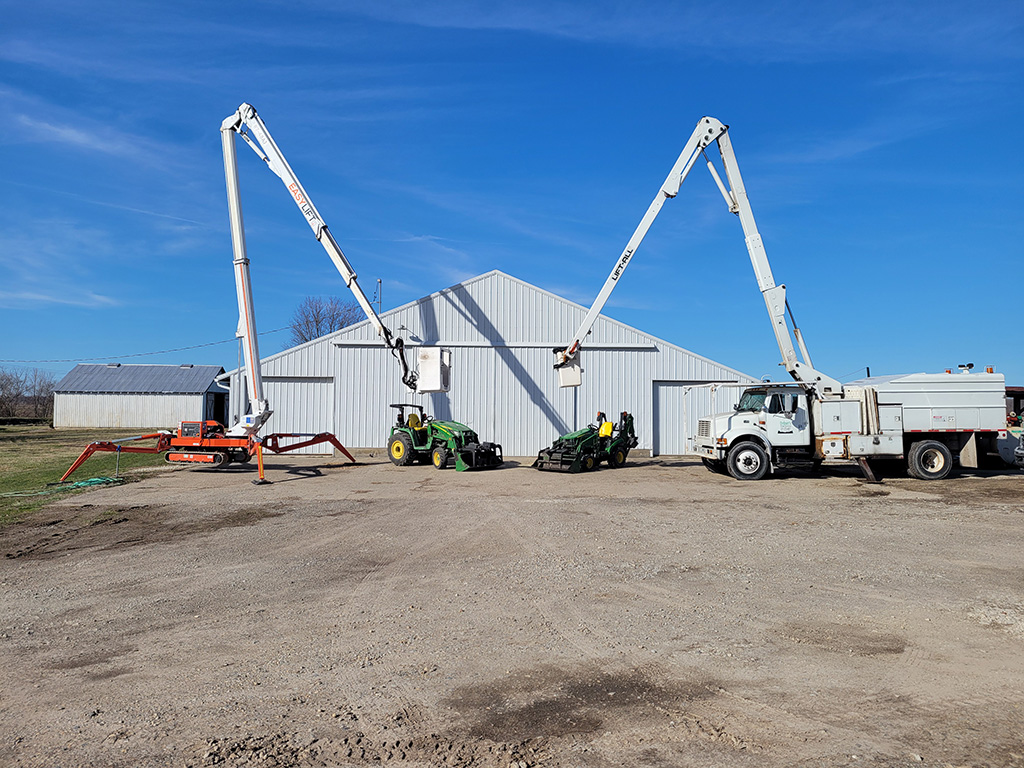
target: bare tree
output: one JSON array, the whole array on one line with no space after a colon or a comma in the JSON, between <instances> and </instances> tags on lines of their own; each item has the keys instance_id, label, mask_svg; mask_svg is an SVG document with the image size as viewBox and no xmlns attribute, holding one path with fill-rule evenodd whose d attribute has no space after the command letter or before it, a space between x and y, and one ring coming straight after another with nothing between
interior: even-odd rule
<instances>
[{"instance_id":1,"label":"bare tree","mask_svg":"<svg viewBox=\"0 0 1024 768\"><path fill-rule=\"evenodd\" d=\"M364 315L360 306L354 301L343 302L336 297L325 297L308 296L300 304L293 316L291 323L291 344L295 345L316 339L350 325L363 319Z\"/></svg>"},{"instance_id":2,"label":"bare tree","mask_svg":"<svg viewBox=\"0 0 1024 768\"><path fill-rule=\"evenodd\" d=\"M18 407L25 393L27 375L4 369L0 369L0 416L7 417L17 416Z\"/></svg>"},{"instance_id":3,"label":"bare tree","mask_svg":"<svg viewBox=\"0 0 1024 768\"><path fill-rule=\"evenodd\" d=\"M38 418L50 417L53 413L54 389L57 383L56 378L49 372L37 368L31 370L27 376L25 384L26 393L30 401L33 417Z\"/></svg>"}]
</instances>

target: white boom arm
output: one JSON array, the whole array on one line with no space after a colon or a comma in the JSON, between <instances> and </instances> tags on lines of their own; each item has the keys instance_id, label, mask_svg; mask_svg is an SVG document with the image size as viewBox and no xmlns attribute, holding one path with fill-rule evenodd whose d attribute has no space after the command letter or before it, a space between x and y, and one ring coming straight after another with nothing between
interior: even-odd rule
<instances>
[{"instance_id":1,"label":"white boom arm","mask_svg":"<svg viewBox=\"0 0 1024 768\"><path fill-rule=\"evenodd\" d=\"M234 155L234 135L238 134L283 182L314 233L367 317L375 327L386 346L400 363L403 383L411 390L416 391L417 373L410 370L405 358L404 339L394 336L382 322L356 280L357 276L317 210L268 131L265 124L251 105L243 102L234 114L224 120L221 129L226 160L230 143L232 159ZM233 223L232 229L237 261L240 241L244 259L244 232L241 225L241 214L239 206L237 234ZM236 171L234 178L236 198L238 185Z\"/></svg>"},{"instance_id":2,"label":"white boom arm","mask_svg":"<svg viewBox=\"0 0 1024 768\"><path fill-rule=\"evenodd\" d=\"M648 210L616 263L598 296L569 345L554 350L556 359L555 368L575 370L575 375L560 375L561 386L579 386L579 351L582 341L590 331L615 286L666 200L675 196L700 155L704 155L709 170L731 211L739 216L752 266L769 313L785 367L794 379L826 394L841 394L843 390L840 382L814 369L799 329L795 324L791 335L785 313L792 315L785 297L785 285L776 285L753 215L727 132L729 128L713 117L702 117ZM730 187L724 185L714 166L705 154L705 149L713 142L717 143ZM795 336L803 361L798 359L793 342Z\"/></svg>"},{"instance_id":3,"label":"white boom arm","mask_svg":"<svg viewBox=\"0 0 1024 768\"><path fill-rule=\"evenodd\" d=\"M739 216L749 256L772 323L785 368L794 379L823 395L843 395L842 383L814 368L799 328L796 324L786 298L786 285L776 285L761 237L758 231L728 133L723 133L717 141L730 188L726 188L710 160L707 161L708 168L731 211ZM786 319L787 312L793 321L792 333ZM794 346L793 336L799 346L801 361Z\"/></svg>"},{"instance_id":4,"label":"white boom arm","mask_svg":"<svg viewBox=\"0 0 1024 768\"><path fill-rule=\"evenodd\" d=\"M581 342L591 330L615 286L662 208L666 200L675 196L703 149L728 129L718 121L707 117L700 121L639 224L619 257L595 301L568 346L554 350L556 360L555 369L578 365L578 353Z\"/></svg>"},{"instance_id":5,"label":"white boom arm","mask_svg":"<svg viewBox=\"0 0 1024 768\"><path fill-rule=\"evenodd\" d=\"M239 318L236 336L241 339L243 347L250 403L249 412L227 430L227 437L246 437L256 434L273 413L264 394L263 389L248 258L246 249L238 180L235 148L233 137L222 129L221 133L233 252L233 259Z\"/></svg>"}]
</instances>

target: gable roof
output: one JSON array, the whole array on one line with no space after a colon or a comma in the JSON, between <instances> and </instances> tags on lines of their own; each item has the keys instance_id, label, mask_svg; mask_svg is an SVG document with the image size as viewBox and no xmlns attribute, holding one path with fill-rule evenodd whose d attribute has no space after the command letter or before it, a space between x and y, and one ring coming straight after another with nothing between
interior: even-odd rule
<instances>
[{"instance_id":1,"label":"gable roof","mask_svg":"<svg viewBox=\"0 0 1024 768\"><path fill-rule=\"evenodd\" d=\"M207 391L216 378L225 371L222 367L213 365L133 365L111 364L79 364L60 381L54 391L58 393L181 394L201 394Z\"/></svg>"},{"instance_id":2,"label":"gable roof","mask_svg":"<svg viewBox=\"0 0 1024 768\"><path fill-rule=\"evenodd\" d=\"M400 324L429 316L435 325L450 331L453 326L458 326L479 344L486 343L499 346L523 344L554 347L567 342L569 335L577 328L589 308L495 269L380 314L385 325L413 345L421 343L457 346L468 338L459 339L442 336L434 339L428 331L421 341ZM650 344L673 350L722 369L740 380L755 380L753 377L601 314L598 318L585 345L591 348L609 343ZM323 336L261 359L265 365L310 347L327 342L347 344L361 342L380 343L376 330L369 320L364 320ZM500 305L502 296L516 311L493 313L494 307ZM444 310L448 318L442 317L438 309ZM446 322L459 318L465 322Z\"/></svg>"}]
</instances>

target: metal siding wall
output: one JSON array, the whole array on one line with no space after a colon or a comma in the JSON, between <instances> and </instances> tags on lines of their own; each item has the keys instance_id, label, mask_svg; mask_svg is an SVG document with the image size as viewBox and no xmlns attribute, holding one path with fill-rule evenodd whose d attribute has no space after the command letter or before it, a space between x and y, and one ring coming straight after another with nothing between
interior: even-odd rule
<instances>
[{"instance_id":1,"label":"metal siding wall","mask_svg":"<svg viewBox=\"0 0 1024 768\"><path fill-rule=\"evenodd\" d=\"M202 418L205 395L56 394L55 398L54 427L129 428L176 429L181 421L198 420Z\"/></svg>"},{"instance_id":2,"label":"metal siding wall","mask_svg":"<svg viewBox=\"0 0 1024 768\"><path fill-rule=\"evenodd\" d=\"M448 394L409 395L400 381L398 364L381 344L369 321L263 361L264 377L334 377L333 431L347 448L383 448L394 414L389 403L420 402L435 418L462 421L477 431L481 439L502 443L506 456L530 457L562 433L590 424L601 409L614 421L622 409L634 414L640 450L651 450L654 436L653 381L736 380L738 373L606 318L599 318L584 350L584 385L577 390L559 388L549 345L567 341L584 317L585 309L503 274L492 272L399 309L383 313L385 324L412 344L447 344L453 351L452 388ZM599 349L601 344L650 344L650 349ZM299 388L282 397L308 398ZM292 427L281 422L278 431L292 431ZM458 346L464 342L497 346ZM358 346L359 341L370 341L374 346ZM407 351L413 360L416 346Z\"/></svg>"},{"instance_id":3,"label":"metal siding wall","mask_svg":"<svg viewBox=\"0 0 1024 768\"><path fill-rule=\"evenodd\" d=\"M316 433L332 431L334 426L334 381L329 378L285 378L276 377L264 379L265 392L274 412L263 429L262 434L271 434L275 432L292 433ZM328 444L304 448L293 452L297 454L332 454L334 449Z\"/></svg>"}]
</instances>

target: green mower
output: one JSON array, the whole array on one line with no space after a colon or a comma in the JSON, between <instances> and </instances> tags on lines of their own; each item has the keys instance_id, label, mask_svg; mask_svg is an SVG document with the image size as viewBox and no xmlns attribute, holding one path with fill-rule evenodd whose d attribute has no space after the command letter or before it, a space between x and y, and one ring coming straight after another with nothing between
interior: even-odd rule
<instances>
[{"instance_id":1,"label":"green mower","mask_svg":"<svg viewBox=\"0 0 1024 768\"><path fill-rule=\"evenodd\" d=\"M604 413L598 412L596 424L565 435L556 440L551 447L541 450L532 465L535 469L576 473L592 470L605 461L610 467L617 468L624 466L630 449L639 444L634 431L633 418L628 412L622 412L617 425L607 421Z\"/></svg>"},{"instance_id":2,"label":"green mower","mask_svg":"<svg viewBox=\"0 0 1024 768\"><path fill-rule=\"evenodd\" d=\"M397 466L405 466L414 463L433 463L437 469L444 469L453 457L456 470L488 469L500 466L503 462L501 445L489 442L481 442L475 432L465 425L454 421L439 421L425 415L423 407L416 404L391 404L398 412L396 423L391 427L387 445L389 459ZM411 410L406 417L406 408Z\"/></svg>"}]
</instances>

